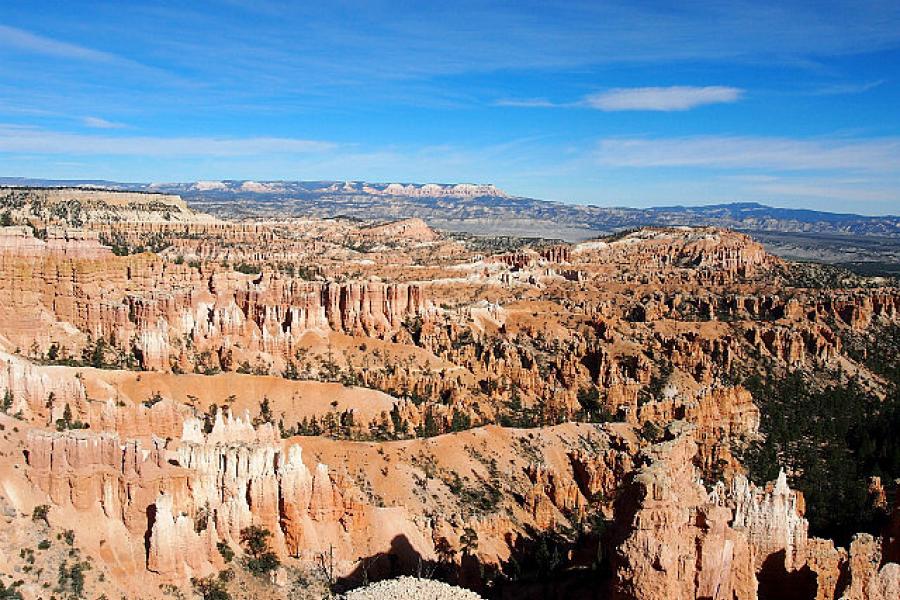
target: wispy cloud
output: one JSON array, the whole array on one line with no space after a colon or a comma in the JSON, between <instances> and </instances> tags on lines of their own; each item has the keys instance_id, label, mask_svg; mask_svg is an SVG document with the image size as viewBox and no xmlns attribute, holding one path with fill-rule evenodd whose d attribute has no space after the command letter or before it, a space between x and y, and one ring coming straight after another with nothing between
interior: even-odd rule
<instances>
[{"instance_id":1,"label":"wispy cloud","mask_svg":"<svg viewBox=\"0 0 900 600\"><path fill-rule=\"evenodd\" d=\"M567 106L568 105L553 102L546 99L536 98L531 99L502 99L498 100L493 103L494 106L507 107L538 108L551 108Z\"/></svg>"},{"instance_id":2,"label":"wispy cloud","mask_svg":"<svg viewBox=\"0 0 900 600\"><path fill-rule=\"evenodd\" d=\"M798 139L781 137L699 136L666 138L609 138L600 141L595 154L596 160L603 165L617 167L697 167L727 169L769 169L779 171L804 170L856 170L900 173L900 138L888 137L861 139L831 138Z\"/></svg>"},{"instance_id":3,"label":"wispy cloud","mask_svg":"<svg viewBox=\"0 0 900 600\"><path fill-rule=\"evenodd\" d=\"M819 95L833 95L856 94L864 93L880 86L887 82L885 79L878 80L860 83L845 83L835 84L819 87L812 94Z\"/></svg>"},{"instance_id":4,"label":"wispy cloud","mask_svg":"<svg viewBox=\"0 0 900 600\"><path fill-rule=\"evenodd\" d=\"M101 129L120 129L126 127L124 124L110 121L99 117L87 116L82 119L82 123L87 127Z\"/></svg>"},{"instance_id":5,"label":"wispy cloud","mask_svg":"<svg viewBox=\"0 0 900 600\"><path fill-rule=\"evenodd\" d=\"M0 46L6 46L29 52L60 58L103 63L114 63L124 60L117 55L57 40L39 35L17 28L4 25L0 25Z\"/></svg>"},{"instance_id":6,"label":"wispy cloud","mask_svg":"<svg viewBox=\"0 0 900 600\"><path fill-rule=\"evenodd\" d=\"M23 29L0 24L0 50L7 48L26 55L37 55L49 58L50 63L64 67L64 71L70 75L83 76L78 70L72 69L69 63L77 63L105 75L112 75L152 79L156 85L164 83L178 83L182 85L189 83L189 79L175 75L165 70L116 53L99 50L82 45L72 43L33 33ZM41 72L39 76L46 77L47 73ZM53 81L55 86L58 82L54 76Z\"/></svg>"},{"instance_id":7,"label":"wispy cloud","mask_svg":"<svg viewBox=\"0 0 900 600\"><path fill-rule=\"evenodd\" d=\"M184 156L215 157L231 156L288 155L333 150L337 146L331 142L290 138L268 137L167 137L91 135L52 131L37 128L6 125L0 125L0 152L48 154L175 157Z\"/></svg>"},{"instance_id":8,"label":"wispy cloud","mask_svg":"<svg viewBox=\"0 0 900 600\"><path fill-rule=\"evenodd\" d=\"M739 88L723 86L672 86L663 87L618 88L588 96L584 100L584 105L604 111L683 111L704 105L737 102L745 92Z\"/></svg>"},{"instance_id":9,"label":"wispy cloud","mask_svg":"<svg viewBox=\"0 0 900 600\"><path fill-rule=\"evenodd\" d=\"M630 111L660 111L667 112L688 110L704 105L736 102L743 97L745 91L739 88L723 86L671 86L667 87L651 87L617 88L592 94L571 102L555 102L542 98L512 99L502 99L494 102L494 106L533 108L588 108L607 112Z\"/></svg>"}]
</instances>

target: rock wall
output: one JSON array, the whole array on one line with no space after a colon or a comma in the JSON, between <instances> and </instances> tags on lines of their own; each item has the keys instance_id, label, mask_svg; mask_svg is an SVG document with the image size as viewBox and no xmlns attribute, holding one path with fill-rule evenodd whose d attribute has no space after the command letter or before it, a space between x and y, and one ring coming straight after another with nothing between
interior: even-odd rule
<instances>
[{"instance_id":1,"label":"rock wall","mask_svg":"<svg viewBox=\"0 0 900 600\"><path fill-rule=\"evenodd\" d=\"M207 275L185 265L171 264L149 256L113 257L97 259L42 253L38 255L0 253L0 301L16 311L16 319L1 323L8 338L23 342L26 349L35 344L42 355L55 342L76 357L90 339L103 339L123 356L135 355L144 369L167 370L182 355L190 368L199 354L206 353L211 358L208 367L225 368L233 344L238 343L248 350L290 357L301 335L309 330L336 331L360 335L383 336L401 327L407 320L427 314L433 308L422 286L414 284L389 284L378 282L303 282L271 274L258 280L233 272L218 272ZM190 349L194 356L184 355Z\"/></svg>"},{"instance_id":2,"label":"rock wall","mask_svg":"<svg viewBox=\"0 0 900 600\"><path fill-rule=\"evenodd\" d=\"M285 447L271 425L251 426L248 415L239 418L219 413L210 433L204 434L199 419L185 419L181 440L170 444L154 438L149 446L133 440L122 442L117 434L80 431L58 432L31 431L27 439L28 476L35 486L48 495L52 504L86 512L100 510L106 518L123 522L135 542L147 538L147 568L168 580L181 581L190 576L202 576L223 565L216 545L222 541L239 553L242 530L254 524L273 532L272 548L281 555L310 559L330 548L341 565L352 565L360 554L375 553L400 531L415 530L404 510L375 508L362 502L359 492L346 480L335 476L321 463L311 470L304 464L301 447L295 443ZM434 554L418 535L419 550L426 555ZM377 532L370 529L374 521L383 524Z\"/></svg>"},{"instance_id":3,"label":"rock wall","mask_svg":"<svg viewBox=\"0 0 900 600\"><path fill-rule=\"evenodd\" d=\"M730 526L731 514L729 509L710 501L691 462L697 448L689 435L682 435L673 440L648 448L644 453L645 466L637 471L630 490L620 499L617 518L626 531L624 542L616 549L614 597L645 599L756 599L756 584L751 546L746 532L738 531Z\"/></svg>"},{"instance_id":4,"label":"rock wall","mask_svg":"<svg viewBox=\"0 0 900 600\"><path fill-rule=\"evenodd\" d=\"M832 541L809 538L802 495L788 487L784 473L763 488L756 486L737 474L727 488L721 481L707 493L692 462L697 452L692 429L676 425L668 430L675 438L646 448L638 460L645 464L635 472L633 481L619 498L616 517L624 539L615 552L615 598L676 598L753 599L766 596L825 599L872 600L897 597L900 589L900 566L884 553L882 539L864 533L855 537L848 551L835 548Z\"/></svg>"}]
</instances>

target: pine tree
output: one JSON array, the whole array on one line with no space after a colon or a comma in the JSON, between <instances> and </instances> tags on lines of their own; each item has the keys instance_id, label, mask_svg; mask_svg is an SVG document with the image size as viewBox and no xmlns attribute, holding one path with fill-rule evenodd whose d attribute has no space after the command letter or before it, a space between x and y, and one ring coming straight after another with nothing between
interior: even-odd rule
<instances>
[{"instance_id":1,"label":"pine tree","mask_svg":"<svg viewBox=\"0 0 900 600\"><path fill-rule=\"evenodd\" d=\"M425 416L423 428L423 437L433 437L441 433L441 429L432 411L428 410Z\"/></svg>"}]
</instances>

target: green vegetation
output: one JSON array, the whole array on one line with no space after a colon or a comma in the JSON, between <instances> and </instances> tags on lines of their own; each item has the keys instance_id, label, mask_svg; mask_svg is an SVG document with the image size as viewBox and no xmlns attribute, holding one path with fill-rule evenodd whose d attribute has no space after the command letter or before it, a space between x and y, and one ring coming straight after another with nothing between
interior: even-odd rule
<instances>
[{"instance_id":1,"label":"green vegetation","mask_svg":"<svg viewBox=\"0 0 900 600\"><path fill-rule=\"evenodd\" d=\"M479 487L469 487L457 473L453 473L445 481L451 493L460 498L460 506L479 514L487 514L496 511L503 497L502 491L494 484L482 481Z\"/></svg>"},{"instance_id":2,"label":"green vegetation","mask_svg":"<svg viewBox=\"0 0 900 600\"><path fill-rule=\"evenodd\" d=\"M55 424L58 431L89 428L89 424L73 419L73 414L70 405L66 402L62 418L56 420ZM52 400L48 398L48 405L52 405Z\"/></svg>"},{"instance_id":3,"label":"green vegetation","mask_svg":"<svg viewBox=\"0 0 900 600\"><path fill-rule=\"evenodd\" d=\"M577 399L581 408L580 419L589 422L598 423L614 421L614 417L606 406L602 403L599 389L594 385L579 388Z\"/></svg>"},{"instance_id":4,"label":"green vegetation","mask_svg":"<svg viewBox=\"0 0 900 600\"><path fill-rule=\"evenodd\" d=\"M204 578L192 578L191 582L195 592L205 600L230 600L231 596L227 591L223 578L219 577L208 576Z\"/></svg>"},{"instance_id":5,"label":"green vegetation","mask_svg":"<svg viewBox=\"0 0 900 600\"><path fill-rule=\"evenodd\" d=\"M653 374L648 385L640 389L638 395L638 404L642 405L648 402L659 400L662 394L662 391L666 385L674 370L673 366L669 361L664 361L658 366L658 371Z\"/></svg>"},{"instance_id":6,"label":"green vegetation","mask_svg":"<svg viewBox=\"0 0 900 600\"><path fill-rule=\"evenodd\" d=\"M139 367L133 354L121 350L116 347L114 338L109 341L103 337L93 340L89 337L81 353L80 357L70 353L69 349L61 346L56 342L51 343L45 355L41 356L39 352L34 352L33 358L37 361L45 364L75 367L92 367L100 369L126 369L133 370Z\"/></svg>"},{"instance_id":7,"label":"green vegetation","mask_svg":"<svg viewBox=\"0 0 900 600\"><path fill-rule=\"evenodd\" d=\"M788 473L791 485L804 493L811 534L834 539L845 545L854 533L862 530L875 532L884 516L867 504L867 477L879 476L888 484L900 475L900 440L895 433L900 430L900 398L896 379L884 401L855 381L817 390L811 380L797 372L781 380L765 381L756 376L745 382L762 412L761 430L766 440L752 446L743 458L753 480L760 482L774 479L782 467Z\"/></svg>"},{"instance_id":8,"label":"green vegetation","mask_svg":"<svg viewBox=\"0 0 900 600\"><path fill-rule=\"evenodd\" d=\"M472 556L477 551L478 543L478 537L476 532L470 527L466 527L460 539L460 543L463 555L466 556Z\"/></svg>"},{"instance_id":9,"label":"green vegetation","mask_svg":"<svg viewBox=\"0 0 900 600\"><path fill-rule=\"evenodd\" d=\"M223 559L225 563L230 563L234 559L235 553L227 543L228 542L221 541L217 543L217 549Z\"/></svg>"},{"instance_id":10,"label":"green vegetation","mask_svg":"<svg viewBox=\"0 0 900 600\"><path fill-rule=\"evenodd\" d=\"M148 399L143 402L143 405L148 408L151 408L157 404L163 401L164 399L159 391L152 394Z\"/></svg>"},{"instance_id":11,"label":"green vegetation","mask_svg":"<svg viewBox=\"0 0 900 600\"><path fill-rule=\"evenodd\" d=\"M23 600L23 595L16 589L22 585L23 581L16 581L7 586L0 580L0 600Z\"/></svg>"},{"instance_id":12,"label":"green vegetation","mask_svg":"<svg viewBox=\"0 0 900 600\"><path fill-rule=\"evenodd\" d=\"M89 563L77 561L69 565L66 561L59 565L57 584L56 591L61 593L68 592L75 598L83 598L85 589L85 572L91 568Z\"/></svg>"},{"instance_id":13,"label":"green vegetation","mask_svg":"<svg viewBox=\"0 0 900 600\"><path fill-rule=\"evenodd\" d=\"M258 576L267 575L280 566L280 561L275 553L269 548L269 539L272 535L269 530L258 526L245 527L241 532L241 543L247 556L245 560L245 565L248 571Z\"/></svg>"},{"instance_id":14,"label":"green vegetation","mask_svg":"<svg viewBox=\"0 0 900 600\"><path fill-rule=\"evenodd\" d=\"M32 516L32 520L36 522L43 522L49 526L48 516L49 514L50 506L45 504L34 506Z\"/></svg>"},{"instance_id":15,"label":"green vegetation","mask_svg":"<svg viewBox=\"0 0 900 600\"><path fill-rule=\"evenodd\" d=\"M259 266L252 265L245 263L241 263L234 266L234 270L241 273L251 275L256 275L260 274L261 270Z\"/></svg>"},{"instance_id":16,"label":"green vegetation","mask_svg":"<svg viewBox=\"0 0 900 600\"><path fill-rule=\"evenodd\" d=\"M274 416L271 409L270 400L265 395L263 399L260 403L259 412L259 416L253 419L254 426L258 426L265 423L274 424L275 422Z\"/></svg>"},{"instance_id":17,"label":"green vegetation","mask_svg":"<svg viewBox=\"0 0 900 600\"><path fill-rule=\"evenodd\" d=\"M125 234L118 232L101 232L99 236L100 243L111 247L114 254L118 256L124 256L132 254L138 254L146 252L160 253L170 246L170 242L165 239L167 237L162 233L155 233L145 234L141 236L140 244L132 243Z\"/></svg>"},{"instance_id":18,"label":"green vegetation","mask_svg":"<svg viewBox=\"0 0 900 600\"><path fill-rule=\"evenodd\" d=\"M875 265L869 264L852 269L847 265L841 265L804 261L794 261L785 265L783 275L786 285L792 287L816 289L833 289L863 287L879 285L866 278L873 276L887 276L892 274L890 270L892 266L895 271L897 266L889 263L881 264L882 269Z\"/></svg>"},{"instance_id":19,"label":"green vegetation","mask_svg":"<svg viewBox=\"0 0 900 600\"><path fill-rule=\"evenodd\" d=\"M650 443L657 443L663 440L664 433L662 429L652 421L646 421L641 428L639 433L644 440Z\"/></svg>"}]
</instances>

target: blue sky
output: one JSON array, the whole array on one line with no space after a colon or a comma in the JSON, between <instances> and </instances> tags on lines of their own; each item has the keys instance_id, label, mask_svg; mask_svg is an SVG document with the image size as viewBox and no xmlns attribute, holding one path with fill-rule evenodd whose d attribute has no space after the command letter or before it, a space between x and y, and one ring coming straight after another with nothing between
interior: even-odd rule
<instances>
[{"instance_id":1,"label":"blue sky","mask_svg":"<svg viewBox=\"0 0 900 600\"><path fill-rule=\"evenodd\" d=\"M514 194L579 203L640 206L745 201L868 214L900 213L900 1L824 1L600 2L519 0L510 2L296 2L269 0L106 2L0 0L0 175L130 181L186 181L212 179L322 179L417 182L491 182Z\"/></svg>"}]
</instances>

